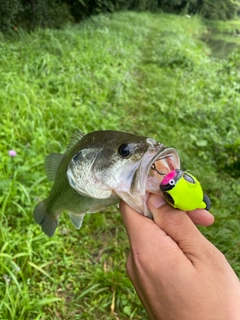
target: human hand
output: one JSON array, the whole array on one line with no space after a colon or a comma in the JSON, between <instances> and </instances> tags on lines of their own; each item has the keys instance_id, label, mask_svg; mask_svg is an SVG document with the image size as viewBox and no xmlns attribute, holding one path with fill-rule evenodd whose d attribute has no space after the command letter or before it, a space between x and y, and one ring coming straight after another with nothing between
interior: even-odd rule
<instances>
[{"instance_id":1,"label":"human hand","mask_svg":"<svg viewBox=\"0 0 240 320\"><path fill-rule=\"evenodd\" d=\"M206 226L212 224L214 219L212 215L204 210L196 210L187 214L171 207L158 195L150 195L148 202L148 208L152 212L154 221L139 214L122 201L120 205L120 209L129 238L131 250L127 260L127 272L136 290L138 295L151 319L156 320L240 320L240 287L239 280L222 253L200 233L193 222Z\"/></svg>"}]
</instances>

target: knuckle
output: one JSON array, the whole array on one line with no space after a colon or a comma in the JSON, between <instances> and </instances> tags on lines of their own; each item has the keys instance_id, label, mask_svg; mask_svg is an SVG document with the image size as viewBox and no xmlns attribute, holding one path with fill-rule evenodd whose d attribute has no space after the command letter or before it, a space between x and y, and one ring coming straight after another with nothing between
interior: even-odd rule
<instances>
[{"instance_id":1,"label":"knuckle","mask_svg":"<svg viewBox=\"0 0 240 320\"><path fill-rule=\"evenodd\" d=\"M190 219L185 212L178 210L174 209L166 213L166 217L165 222L170 225L178 226L179 227L185 224L187 222L185 221Z\"/></svg>"}]
</instances>

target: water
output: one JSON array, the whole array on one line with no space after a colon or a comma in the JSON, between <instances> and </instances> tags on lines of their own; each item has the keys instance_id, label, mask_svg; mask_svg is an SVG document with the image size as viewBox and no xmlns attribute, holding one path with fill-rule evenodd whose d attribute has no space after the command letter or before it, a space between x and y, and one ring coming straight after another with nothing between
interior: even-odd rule
<instances>
[{"instance_id":1,"label":"water","mask_svg":"<svg viewBox=\"0 0 240 320\"><path fill-rule=\"evenodd\" d=\"M211 55L216 58L220 59L224 59L225 58L237 48L240 48L240 36L229 35L223 34L217 33L219 34L212 34L202 37L202 40L207 43L207 44L211 49Z\"/></svg>"}]
</instances>

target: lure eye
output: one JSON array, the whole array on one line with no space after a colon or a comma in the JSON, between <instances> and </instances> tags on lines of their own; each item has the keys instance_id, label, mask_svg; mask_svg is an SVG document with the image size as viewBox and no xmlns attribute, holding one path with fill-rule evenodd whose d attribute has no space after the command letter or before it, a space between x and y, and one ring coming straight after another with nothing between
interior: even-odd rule
<instances>
[{"instance_id":1,"label":"lure eye","mask_svg":"<svg viewBox=\"0 0 240 320\"><path fill-rule=\"evenodd\" d=\"M183 177L187 182L194 184L196 183L194 179L189 175L186 173L185 174L184 172Z\"/></svg>"},{"instance_id":2,"label":"lure eye","mask_svg":"<svg viewBox=\"0 0 240 320\"><path fill-rule=\"evenodd\" d=\"M168 185L175 186L176 183L174 179L170 179L168 183L170 184Z\"/></svg>"},{"instance_id":3,"label":"lure eye","mask_svg":"<svg viewBox=\"0 0 240 320\"><path fill-rule=\"evenodd\" d=\"M175 187L176 183L177 182L173 179L169 179L168 181L167 177L167 175L162 181L160 185L160 189L163 193L164 192L171 190Z\"/></svg>"},{"instance_id":4,"label":"lure eye","mask_svg":"<svg viewBox=\"0 0 240 320\"><path fill-rule=\"evenodd\" d=\"M128 144L123 144L119 147L118 151L119 153L122 157L126 157L130 155L130 152Z\"/></svg>"}]
</instances>

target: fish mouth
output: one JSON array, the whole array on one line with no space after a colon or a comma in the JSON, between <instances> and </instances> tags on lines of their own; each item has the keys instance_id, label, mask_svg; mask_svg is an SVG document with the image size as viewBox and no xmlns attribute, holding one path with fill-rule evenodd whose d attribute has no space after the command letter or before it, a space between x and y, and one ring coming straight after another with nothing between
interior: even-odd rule
<instances>
[{"instance_id":1,"label":"fish mouth","mask_svg":"<svg viewBox=\"0 0 240 320\"><path fill-rule=\"evenodd\" d=\"M135 200L135 209L140 212L144 215L151 218L152 216L151 212L147 209L147 199L151 193L160 194L162 193L160 189L160 184L166 174L176 169L180 169L180 160L179 156L177 152L174 148L166 147L160 145L154 148L151 148L146 152L142 158L139 166L135 173L131 188L132 194Z\"/></svg>"},{"instance_id":2,"label":"fish mouth","mask_svg":"<svg viewBox=\"0 0 240 320\"><path fill-rule=\"evenodd\" d=\"M166 174L176 169L180 169L180 159L177 151L173 148L164 147L159 151L148 161L148 157L147 152L144 158L143 156L143 161L142 166L146 168L143 169L142 182L146 191L154 193L159 193L160 188L160 184ZM146 164L144 165L145 160ZM144 159L146 156L146 160Z\"/></svg>"}]
</instances>

